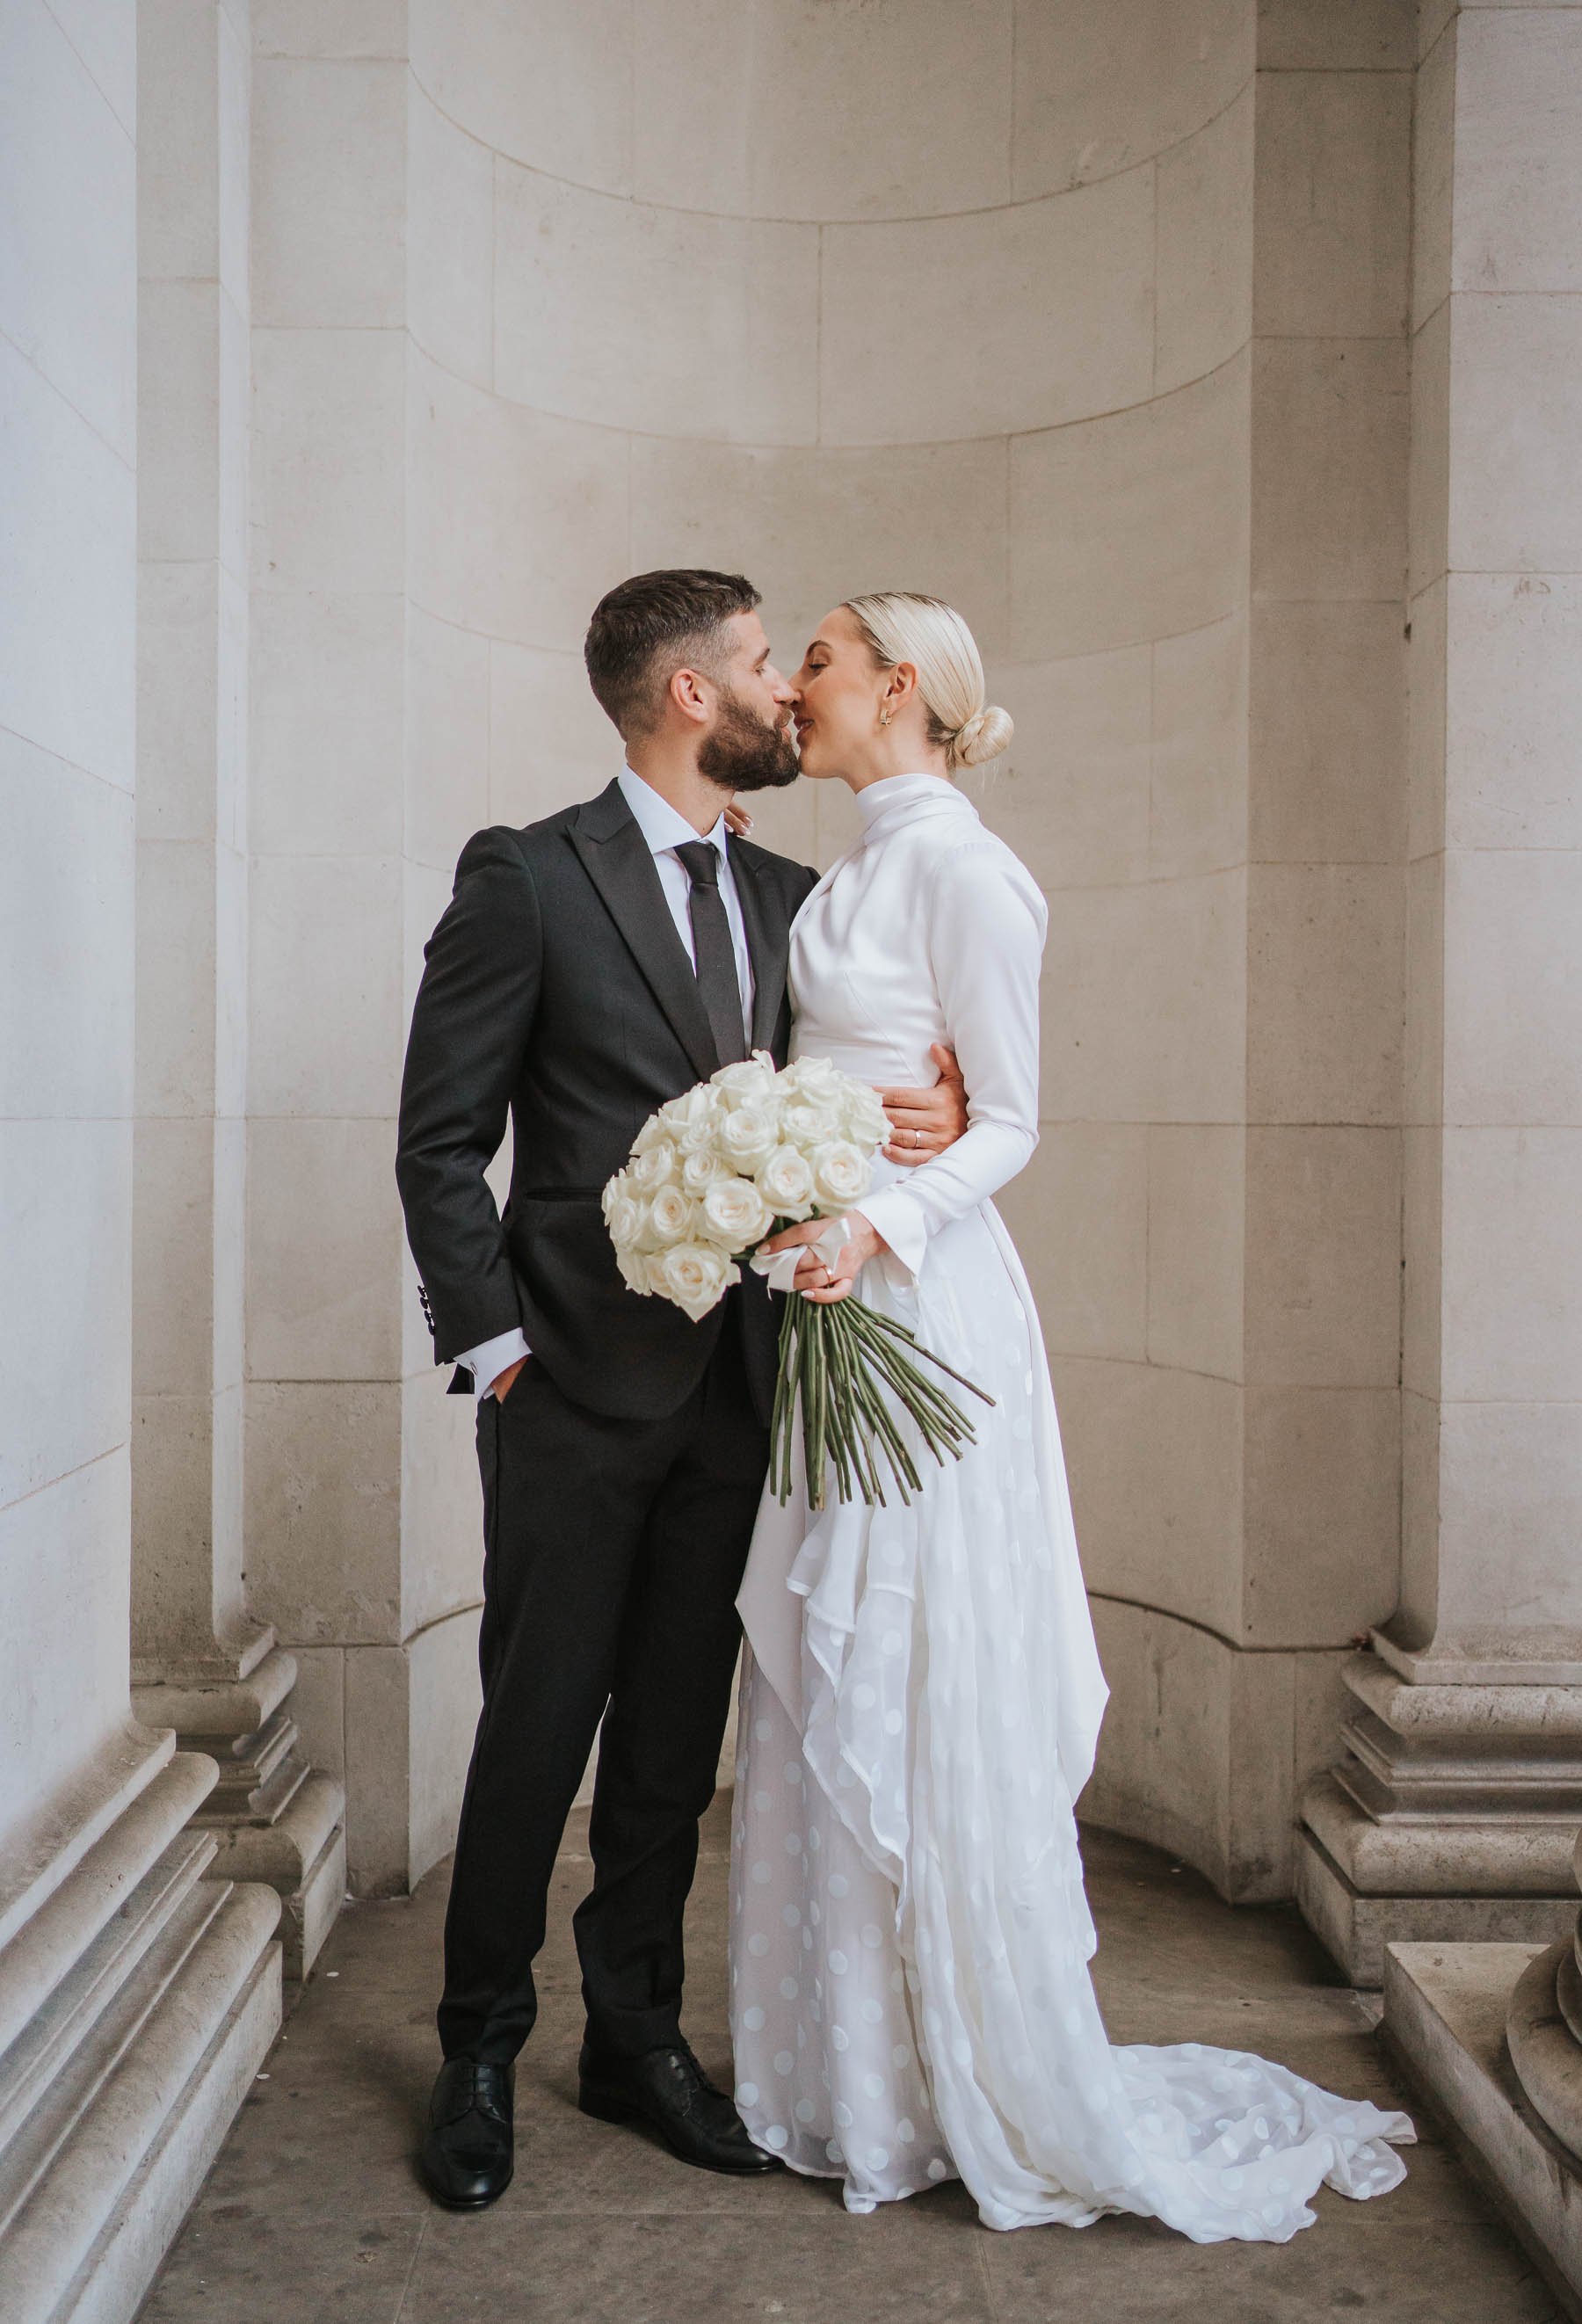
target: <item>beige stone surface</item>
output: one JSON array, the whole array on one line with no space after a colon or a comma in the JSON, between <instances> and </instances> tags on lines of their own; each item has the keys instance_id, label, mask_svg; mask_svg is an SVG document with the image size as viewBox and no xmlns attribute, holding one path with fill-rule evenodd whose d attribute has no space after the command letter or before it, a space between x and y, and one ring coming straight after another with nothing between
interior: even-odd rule
<instances>
[{"instance_id":1,"label":"beige stone surface","mask_svg":"<svg viewBox=\"0 0 1582 2324\"><path fill-rule=\"evenodd\" d=\"M1284 337L1395 337L1400 333L1406 300L1412 209L1408 183L1411 155L1412 85L1407 73L1347 69L1338 71L1262 71L1257 84L1255 211L1258 230L1254 277L1253 326L1258 333Z\"/></svg>"},{"instance_id":2,"label":"beige stone surface","mask_svg":"<svg viewBox=\"0 0 1582 2324\"><path fill-rule=\"evenodd\" d=\"M641 198L689 208L794 219L864 219L961 212L1002 206L1011 196L1013 0L979 0L967 11L946 0L878 0L878 5L831 10L811 0L648 0L633 11L634 191ZM521 157L546 166L538 152Z\"/></svg>"},{"instance_id":3,"label":"beige stone surface","mask_svg":"<svg viewBox=\"0 0 1582 2324\"><path fill-rule=\"evenodd\" d=\"M1400 339L1338 337L1259 340L1254 360L1252 576L1255 594L1279 599L1390 599L1401 592L1408 418L1405 351Z\"/></svg>"},{"instance_id":4,"label":"beige stone surface","mask_svg":"<svg viewBox=\"0 0 1582 2324\"><path fill-rule=\"evenodd\" d=\"M1011 580L1016 651L1027 659L1050 652L1087 653L1200 627L1233 609L1245 587L1247 521L1246 447L1247 374L1245 358L1234 358L1208 377L1133 410L1016 438L1011 447Z\"/></svg>"},{"instance_id":5,"label":"beige stone surface","mask_svg":"<svg viewBox=\"0 0 1582 2324\"><path fill-rule=\"evenodd\" d=\"M1075 0L1052 0L1019 18L1016 54L1016 194L1021 198L1108 175L1173 145L1223 111L1245 87L1253 69L1255 28L1251 11L1231 0L1127 0L1100 13Z\"/></svg>"},{"instance_id":6,"label":"beige stone surface","mask_svg":"<svg viewBox=\"0 0 1582 2324\"><path fill-rule=\"evenodd\" d=\"M1246 1391L1244 1567L1238 1636L1259 1645L1340 1646L1386 1618L1396 1603L1401 1500L1399 1398L1395 1388L1282 1388L1252 1385Z\"/></svg>"},{"instance_id":7,"label":"beige stone surface","mask_svg":"<svg viewBox=\"0 0 1582 2324\"><path fill-rule=\"evenodd\" d=\"M1229 871L1192 880L1151 881L1132 887L1066 891L1052 918L1045 954L1048 973L1064 1005L1060 1016L1045 1015L1043 1030L1043 1102L1046 1118L1125 1120L1234 1120L1240 1107L1246 1066L1245 873Z\"/></svg>"},{"instance_id":8,"label":"beige stone surface","mask_svg":"<svg viewBox=\"0 0 1582 2324\"><path fill-rule=\"evenodd\" d=\"M1446 572L1449 563L1450 441L1449 421L1451 309L1449 300L1442 300L1412 337L1410 369L1410 445L1408 465L1408 595L1413 598Z\"/></svg>"},{"instance_id":9,"label":"beige stone surface","mask_svg":"<svg viewBox=\"0 0 1582 2324\"><path fill-rule=\"evenodd\" d=\"M493 382L496 158L492 149L468 134L440 110L416 79L409 78L407 93L406 318L413 339L435 362L483 387Z\"/></svg>"},{"instance_id":10,"label":"beige stone surface","mask_svg":"<svg viewBox=\"0 0 1582 2324\"><path fill-rule=\"evenodd\" d=\"M247 1392L247 1500L250 1528L270 1545L267 1565L249 1575L254 1609L289 1646L383 1643L400 1637L400 1388L389 1381L253 1381Z\"/></svg>"},{"instance_id":11,"label":"beige stone surface","mask_svg":"<svg viewBox=\"0 0 1582 2324\"><path fill-rule=\"evenodd\" d=\"M1452 337L1451 451L1458 484L1450 505L1449 561L1453 567L1510 572L1575 572L1582 567L1582 476L1572 453L1582 421L1582 294L1535 297L1490 294L1457 300ZM1513 407L1520 404L1521 425L1511 425Z\"/></svg>"},{"instance_id":12,"label":"beige stone surface","mask_svg":"<svg viewBox=\"0 0 1582 2324\"><path fill-rule=\"evenodd\" d=\"M1393 1128L1293 1127L1249 1129L1246 1134L1246 1360L1248 1379L1273 1388L1394 1388L1400 1370L1401 1326L1398 1259L1402 1194L1400 1140Z\"/></svg>"},{"instance_id":13,"label":"beige stone surface","mask_svg":"<svg viewBox=\"0 0 1582 2324\"><path fill-rule=\"evenodd\" d=\"M1248 860L1248 634L1246 616L1238 611L1204 627L1159 640L1152 650L1152 765L1149 806L1149 872L1155 878L1221 872Z\"/></svg>"},{"instance_id":14,"label":"beige stone surface","mask_svg":"<svg viewBox=\"0 0 1582 2324\"><path fill-rule=\"evenodd\" d=\"M544 172L619 194L631 190L631 148L634 95L630 49L631 0L549 0L529 18L510 0L409 0L407 34L413 77L437 106L474 138Z\"/></svg>"},{"instance_id":15,"label":"beige stone surface","mask_svg":"<svg viewBox=\"0 0 1582 2324\"><path fill-rule=\"evenodd\" d=\"M1459 849L1582 847L1582 788L1569 777L1570 755L1582 710L1582 583L1576 576L1457 573L1449 582L1449 613L1455 650L1447 705L1446 767L1448 837Z\"/></svg>"},{"instance_id":16,"label":"beige stone surface","mask_svg":"<svg viewBox=\"0 0 1582 2324\"><path fill-rule=\"evenodd\" d=\"M611 198L503 161L496 169L494 222L494 391L506 399L571 419L656 435L765 443L811 443L820 432L820 235L813 226L728 218ZM882 290L866 285L864 331L893 341L897 324L884 313ZM823 254L825 285L839 285L839 254L831 247ZM838 290L824 327L841 349ZM881 279L892 261L878 251L870 263ZM953 427L926 433L973 433Z\"/></svg>"},{"instance_id":17,"label":"beige stone surface","mask_svg":"<svg viewBox=\"0 0 1582 2324\"><path fill-rule=\"evenodd\" d=\"M822 235L817 348L820 369L819 433L826 443L929 441L1037 429L1139 403L1152 392L1154 365L1154 189L1150 171L1139 169L1013 208L885 225L831 226ZM782 257L772 290L796 350L814 344L796 299L797 282ZM1029 327L1041 310L1057 319L1052 332ZM1090 308L1092 285L1102 281L1106 295L1095 312Z\"/></svg>"},{"instance_id":18,"label":"beige stone surface","mask_svg":"<svg viewBox=\"0 0 1582 2324\"><path fill-rule=\"evenodd\" d=\"M1316 11L1301 0L1261 0L1258 16L1258 64L1265 71L1356 70L1375 72L1412 67L1415 57L1414 20L1430 13L1409 0L1332 0L1332 4Z\"/></svg>"},{"instance_id":19,"label":"beige stone surface","mask_svg":"<svg viewBox=\"0 0 1582 2324\"><path fill-rule=\"evenodd\" d=\"M397 484L404 462L405 364L400 335L387 330L336 328L312 331L258 330L253 334L255 429L252 467L253 574L255 589L391 590L401 586L404 530Z\"/></svg>"},{"instance_id":20,"label":"beige stone surface","mask_svg":"<svg viewBox=\"0 0 1582 2324\"><path fill-rule=\"evenodd\" d=\"M1582 15L1561 6L1515 18L1492 8L1472 12L1457 32L1456 244L1453 276L1456 289L1479 292L1576 292L1582 290L1582 258L1568 226L1582 201Z\"/></svg>"},{"instance_id":21,"label":"beige stone surface","mask_svg":"<svg viewBox=\"0 0 1582 2324\"><path fill-rule=\"evenodd\" d=\"M611 779L621 762L621 740L591 695L580 652L553 652L494 641L491 645L488 734L488 804L484 820L522 825L552 813L579 798L594 796Z\"/></svg>"},{"instance_id":22,"label":"beige stone surface","mask_svg":"<svg viewBox=\"0 0 1582 2324\"><path fill-rule=\"evenodd\" d=\"M1582 1123L1582 853L1573 850L1507 848L1449 852L1445 865L1445 1110L1448 1120L1459 1123Z\"/></svg>"},{"instance_id":23,"label":"beige stone surface","mask_svg":"<svg viewBox=\"0 0 1582 2324\"><path fill-rule=\"evenodd\" d=\"M988 823L1013 847L1046 890L1127 883L1147 877L1151 858L1153 649L1144 645L1034 664L1009 663L990 673L990 694L1012 713L1016 733L1007 754L963 778Z\"/></svg>"},{"instance_id":24,"label":"beige stone surface","mask_svg":"<svg viewBox=\"0 0 1582 2324\"><path fill-rule=\"evenodd\" d=\"M1251 84L1196 133L1162 152L1155 165L1156 248L1154 388L1164 392L1216 369L1247 341L1252 327L1253 242L1254 97Z\"/></svg>"},{"instance_id":25,"label":"beige stone surface","mask_svg":"<svg viewBox=\"0 0 1582 2324\"><path fill-rule=\"evenodd\" d=\"M1458 24L1453 17L1444 37L1437 41L1417 74L1412 130L1412 226L1411 320L1414 331L1435 311L1450 290Z\"/></svg>"},{"instance_id":26,"label":"beige stone surface","mask_svg":"<svg viewBox=\"0 0 1582 2324\"><path fill-rule=\"evenodd\" d=\"M252 291L253 318L262 327L399 327L406 318L406 255L404 243L407 71L403 62L259 57L253 71L253 193L252 206Z\"/></svg>"},{"instance_id":27,"label":"beige stone surface","mask_svg":"<svg viewBox=\"0 0 1582 2324\"><path fill-rule=\"evenodd\" d=\"M382 779L404 808L404 851L409 862L445 874L446 897L456 862L469 836L490 822L490 762L492 706L491 676L495 646L479 634L438 619L409 601L405 627L404 761L399 786L394 764L386 763Z\"/></svg>"},{"instance_id":28,"label":"beige stone surface","mask_svg":"<svg viewBox=\"0 0 1582 2324\"><path fill-rule=\"evenodd\" d=\"M523 408L453 378L415 350L411 357L412 419L409 447L411 485L406 517L407 549L417 602L441 619L517 643L579 650L589 610L629 568L629 451L624 438L610 430Z\"/></svg>"},{"instance_id":29,"label":"beige stone surface","mask_svg":"<svg viewBox=\"0 0 1582 2324\"><path fill-rule=\"evenodd\" d=\"M377 1117L359 1120L254 1117L249 1126L249 1370L254 1380L373 1380L393 1378L400 1342L396 1307L400 1228L391 1172L389 1121Z\"/></svg>"},{"instance_id":30,"label":"beige stone surface","mask_svg":"<svg viewBox=\"0 0 1582 2324\"><path fill-rule=\"evenodd\" d=\"M1147 1352L1149 1362L1239 1380L1244 1377L1244 1288L1246 1206L1246 1130L1223 1124L1159 1125L1148 1128Z\"/></svg>"},{"instance_id":31,"label":"beige stone surface","mask_svg":"<svg viewBox=\"0 0 1582 2324\"><path fill-rule=\"evenodd\" d=\"M1252 614L1250 753L1257 772L1250 801L1250 846L1255 861L1396 863L1403 841L1404 802L1400 777L1404 712L1403 619L1398 601L1259 604Z\"/></svg>"},{"instance_id":32,"label":"beige stone surface","mask_svg":"<svg viewBox=\"0 0 1582 2324\"><path fill-rule=\"evenodd\" d=\"M1056 1355L1052 1365L1083 1564L1090 1589L1107 1596L1166 1610L1230 1638L1241 1634L1242 1390L1228 1381L1154 1365Z\"/></svg>"},{"instance_id":33,"label":"beige stone surface","mask_svg":"<svg viewBox=\"0 0 1582 2324\"><path fill-rule=\"evenodd\" d=\"M1064 1354L1144 1360L1145 1350L1149 1130L1140 1125L1068 1123L1045 1127L1030 1165L1007 1190L1000 1208L1027 1260L1047 1347Z\"/></svg>"},{"instance_id":34,"label":"beige stone surface","mask_svg":"<svg viewBox=\"0 0 1582 2324\"><path fill-rule=\"evenodd\" d=\"M1440 851L1445 842L1446 816L1448 641L1447 633L1449 576L1441 575L1410 603L1408 612L1410 633L1406 641L1407 715L1406 855L1409 862Z\"/></svg>"},{"instance_id":35,"label":"beige stone surface","mask_svg":"<svg viewBox=\"0 0 1582 2324\"><path fill-rule=\"evenodd\" d=\"M1259 864L1249 874L1247 1029L1247 1105L1254 1120L1388 1125L1399 1109L1403 928L1400 881L1391 867L1368 865Z\"/></svg>"},{"instance_id":36,"label":"beige stone surface","mask_svg":"<svg viewBox=\"0 0 1582 2324\"><path fill-rule=\"evenodd\" d=\"M1444 1346L1442 1377L1446 1397L1497 1400L1582 1400L1582 1246L1572 1231L1582 1162L1582 1130L1562 1128L1447 1130L1444 1144Z\"/></svg>"}]
</instances>

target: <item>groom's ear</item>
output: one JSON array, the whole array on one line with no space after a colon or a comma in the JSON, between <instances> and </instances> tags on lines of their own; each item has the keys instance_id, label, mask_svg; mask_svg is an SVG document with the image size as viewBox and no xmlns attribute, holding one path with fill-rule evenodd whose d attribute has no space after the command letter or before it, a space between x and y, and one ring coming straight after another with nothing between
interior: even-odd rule
<instances>
[{"instance_id":1,"label":"groom's ear","mask_svg":"<svg viewBox=\"0 0 1582 2324\"><path fill-rule=\"evenodd\" d=\"M696 670L684 666L672 675L667 689L667 699L681 715L694 724L706 724L713 711L713 696L707 681Z\"/></svg>"}]
</instances>

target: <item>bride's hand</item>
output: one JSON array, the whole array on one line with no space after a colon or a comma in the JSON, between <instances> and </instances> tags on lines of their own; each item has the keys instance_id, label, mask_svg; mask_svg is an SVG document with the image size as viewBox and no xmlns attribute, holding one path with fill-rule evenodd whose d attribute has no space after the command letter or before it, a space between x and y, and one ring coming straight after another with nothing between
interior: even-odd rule
<instances>
[{"instance_id":1,"label":"bride's hand","mask_svg":"<svg viewBox=\"0 0 1582 2324\"><path fill-rule=\"evenodd\" d=\"M849 1236L832 1269L816 1252L809 1251L798 1263L794 1286L814 1304L833 1304L851 1296L860 1267L889 1248L859 1213L848 1215ZM759 1246L761 1252L768 1255L813 1241L823 1231L829 1222L816 1219L792 1225Z\"/></svg>"},{"instance_id":2,"label":"bride's hand","mask_svg":"<svg viewBox=\"0 0 1582 2324\"><path fill-rule=\"evenodd\" d=\"M724 807L723 814L727 827L731 835L741 838L749 837L754 825L754 818L747 809L732 798Z\"/></svg>"}]
</instances>

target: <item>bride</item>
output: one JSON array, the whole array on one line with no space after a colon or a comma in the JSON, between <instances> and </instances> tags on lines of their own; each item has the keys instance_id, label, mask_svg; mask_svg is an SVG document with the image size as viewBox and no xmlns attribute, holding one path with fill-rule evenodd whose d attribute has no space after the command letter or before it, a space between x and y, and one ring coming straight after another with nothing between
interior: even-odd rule
<instances>
[{"instance_id":1,"label":"bride","mask_svg":"<svg viewBox=\"0 0 1582 2324\"><path fill-rule=\"evenodd\" d=\"M846 2208L859 2212L960 2176L989 2227L1088 2223L1115 2210L1156 2217L1196 2240L1284 2240L1314 2218L1306 2203L1321 2181L1359 2198L1398 2184L1408 2118L1337 2098L1265 2060L1203 2046L1110 2046L1086 1967L1095 1947L1072 1811L1091 1768L1105 1693L1083 1588L1047 1368L1026 1274L990 1197L1026 1163L1037 1136L1038 975L1046 907L1031 876L954 787L952 772L1004 749L1012 722L985 702L980 657L961 617L934 598L892 593L848 600L822 622L796 681L803 773L849 785L863 835L810 894L792 933L795 1055L820 1055L869 1083L929 1081L931 1046L953 1044L965 1075L971 1126L953 1148L908 1173L885 1164L832 1268L807 1252L796 1282L815 1301L861 1294L994 1395L993 1409L973 1406L979 1441L908 1507L763 1500L740 1602L748 1638L732 1840L731 2006L740 2112L756 2143L802 2173L843 2179ZM817 1224L790 1229L768 1248L813 1240Z\"/></svg>"}]
</instances>

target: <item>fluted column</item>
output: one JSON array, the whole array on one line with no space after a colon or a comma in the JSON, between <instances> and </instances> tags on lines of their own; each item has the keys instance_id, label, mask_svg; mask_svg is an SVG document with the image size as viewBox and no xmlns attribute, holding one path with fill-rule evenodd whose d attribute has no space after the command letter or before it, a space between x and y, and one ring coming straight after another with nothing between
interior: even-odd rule
<instances>
[{"instance_id":1,"label":"fluted column","mask_svg":"<svg viewBox=\"0 0 1582 2324\"><path fill-rule=\"evenodd\" d=\"M139 159L139 541L136 1107L133 1211L133 1672L138 1715L218 1762L221 1777L195 1816L231 1877L268 1882L282 1895L288 1974L304 1975L345 1893L343 1797L339 1786L307 1766L290 1707L298 1666L249 1609L244 1575L243 1452L245 993L248 945L245 750L247 645L249 25L246 0L144 0L137 14L143 140Z\"/></svg>"},{"instance_id":2,"label":"fluted column","mask_svg":"<svg viewBox=\"0 0 1582 2324\"><path fill-rule=\"evenodd\" d=\"M1575 1226L1582 1194L1582 826L1573 769L1582 696L1582 500L1574 484L1582 425L1582 283L1571 227L1582 193L1582 21L1568 9L1425 9L1416 89L1411 563L1402 1593L1398 1609L1345 1671L1349 1698L1339 1760L1306 1797L1299 1891L1306 1914L1355 1979L1379 1982L1384 1946L1397 1939L1557 1941L1576 1916L1571 1848L1582 1807L1582 1255Z\"/></svg>"}]
</instances>

